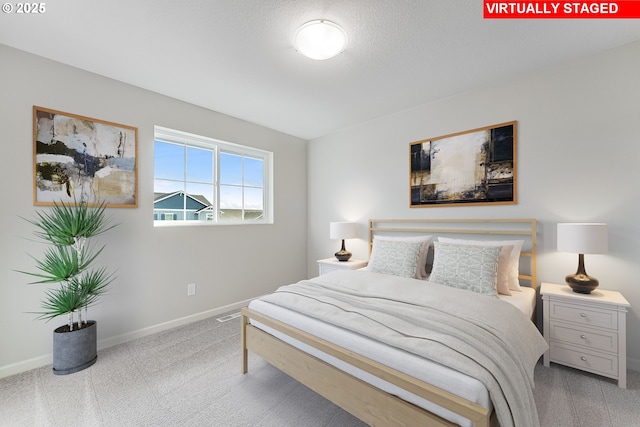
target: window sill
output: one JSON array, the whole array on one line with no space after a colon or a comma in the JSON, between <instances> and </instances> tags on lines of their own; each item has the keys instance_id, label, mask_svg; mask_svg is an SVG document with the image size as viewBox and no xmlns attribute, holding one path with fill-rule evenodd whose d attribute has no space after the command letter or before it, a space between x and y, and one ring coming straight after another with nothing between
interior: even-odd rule
<instances>
[{"instance_id":1,"label":"window sill","mask_svg":"<svg viewBox=\"0 0 640 427\"><path fill-rule=\"evenodd\" d=\"M228 221L220 222L204 221L188 220L190 221L176 220L169 221L163 220L154 220L153 226L161 228L166 227L179 227L198 226L196 227L205 226L221 226L244 225L269 225L273 224L273 221Z\"/></svg>"}]
</instances>

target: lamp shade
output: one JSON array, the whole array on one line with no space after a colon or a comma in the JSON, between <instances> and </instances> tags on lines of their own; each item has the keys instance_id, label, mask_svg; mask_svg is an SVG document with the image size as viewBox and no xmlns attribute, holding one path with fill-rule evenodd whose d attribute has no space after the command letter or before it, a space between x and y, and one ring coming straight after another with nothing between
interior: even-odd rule
<instances>
[{"instance_id":1,"label":"lamp shade","mask_svg":"<svg viewBox=\"0 0 640 427\"><path fill-rule=\"evenodd\" d=\"M608 252L608 243L607 224L603 223L559 223L557 226L557 251L564 252L582 254L601 254Z\"/></svg>"},{"instance_id":2,"label":"lamp shade","mask_svg":"<svg viewBox=\"0 0 640 427\"><path fill-rule=\"evenodd\" d=\"M330 222L330 239L348 239L357 237L357 232L356 223L344 222Z\"/></svg>"}]
</instances>

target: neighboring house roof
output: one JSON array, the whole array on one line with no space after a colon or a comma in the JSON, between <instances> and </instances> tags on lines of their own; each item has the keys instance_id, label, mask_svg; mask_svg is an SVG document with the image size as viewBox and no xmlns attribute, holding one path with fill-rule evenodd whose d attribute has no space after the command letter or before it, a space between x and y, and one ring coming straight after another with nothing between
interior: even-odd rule
<instances>
[{"instance_id":1,"label":"neighboring house roof","mask_svg":"<svg viewBox=\"0 0 640 427\"><path fill-rule=\"evenodd\" d=\"M203 211L213 211L214 209L214 207L212 206L208 206L204 207L196 211L196 213L199 213Z\"/></svg>"},{"instance_id":2,"label":"neighboring house roof","mask_svg":"<svg viewBox=\"0 0 640 427\"><path fill-rule=\"evenodd\" d=\"M207 199L207 198L201 195L193 195L180 191L170 193L154 193L154 208L159 209L183 209L183 198L186 193L187 201L186 208L189 210L201 211L208 208L213 208L212 204Z\"/></svg>"}]
</instances>

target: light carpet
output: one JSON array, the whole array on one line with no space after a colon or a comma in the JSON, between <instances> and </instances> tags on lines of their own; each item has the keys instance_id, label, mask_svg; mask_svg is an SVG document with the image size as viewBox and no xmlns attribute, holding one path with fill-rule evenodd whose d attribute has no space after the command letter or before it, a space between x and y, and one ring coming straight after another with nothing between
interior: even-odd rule
<instances>
[{"instance_id":1,"label":"light carpet","mask_svg":"<svg viewBox=\"0 0 640 427\"><path fill-rule=\"evenodd\" d=\"M64 376L53 375L50 366L32 370L0 380L0 426L73 426L246 426L269 427L298 426L325 426L354 427L365 424L255 356L250 355L248 375L240 374L240 324L238 318L222 323L211 318L99 351L97 363L84 371ZM640 425L640 372L629 371L628 390L620 390L613 381L553 364L549 369L538 364L535 374L535 397L542 426L608 427L628 427Z\"/></svg>"}]
</instances>

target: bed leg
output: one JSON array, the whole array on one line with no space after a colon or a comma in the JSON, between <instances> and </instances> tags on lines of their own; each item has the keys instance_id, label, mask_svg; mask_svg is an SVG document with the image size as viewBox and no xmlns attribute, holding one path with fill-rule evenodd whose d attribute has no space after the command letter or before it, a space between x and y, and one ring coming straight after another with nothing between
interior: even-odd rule
<instances>
[{"instance_id":1,"label":"bed leg","mask_svg":"<svg viewBox=\"0 0 640 427\"><path fill-rule=\"evenodd\" d=\"M243 314L241 316L241 373L245 375L248 371L248 354L246 338L246 329L249 323L248 317Z\"/></svg>"}]
</instances>

